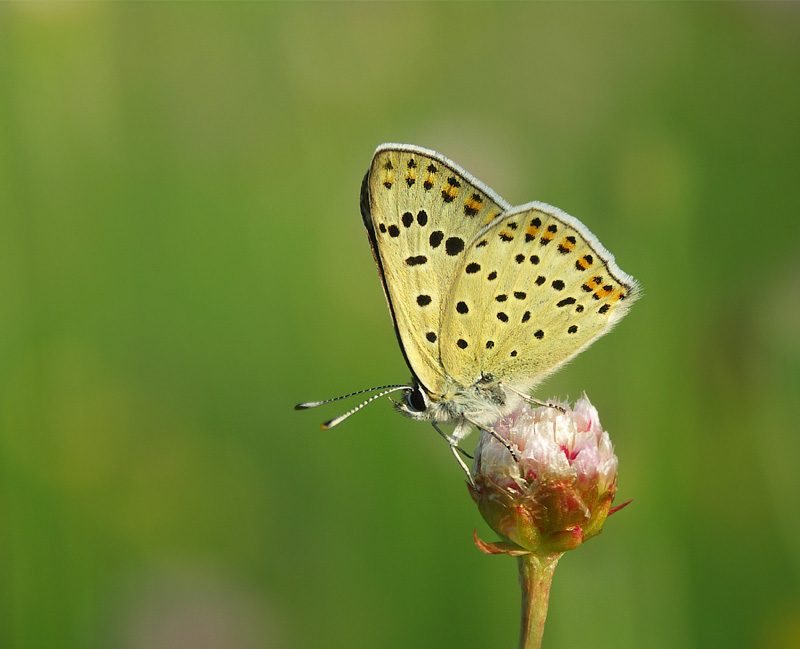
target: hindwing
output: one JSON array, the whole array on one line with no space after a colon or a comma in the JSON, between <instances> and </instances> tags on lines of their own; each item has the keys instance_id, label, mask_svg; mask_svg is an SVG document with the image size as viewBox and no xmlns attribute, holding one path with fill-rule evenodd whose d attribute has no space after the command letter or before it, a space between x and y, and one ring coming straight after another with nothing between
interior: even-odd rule
<instances>
[{"instance_id":1,"label":"hindwing","mask_svg":"<svg viewBox=\"0 0 800 649\"><path fill-rule=\"evenodd\" d=\"M470 385L486 374L521 390L527 390L607 332L624 316L640 292L635 280L620 269L612 256L580 221L558 209L542 203L531 203L508 211L477 233L459 262L452 288L443 304L444 314L440 347L443 370L459 384Z\"/></svg>"}]
</instances>

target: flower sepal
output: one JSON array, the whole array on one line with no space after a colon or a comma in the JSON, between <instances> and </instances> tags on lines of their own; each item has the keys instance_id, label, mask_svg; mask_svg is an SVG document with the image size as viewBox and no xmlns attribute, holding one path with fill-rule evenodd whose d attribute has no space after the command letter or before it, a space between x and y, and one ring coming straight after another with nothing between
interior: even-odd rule
<instances>
[{"instance_id":1,"label":"flower sepal","mask_svg":"<svg viewBox=\"0 0 800 649\"><path fill-rule=\"evenodd\" d=\"M527 554L531 554L531 551L508 541L503 541L492 543L482 541L477 534L476 528L473 535L475 544L478 549L486 554L494 555L505 554L511 556L522 556Z\"/></svg>"}]
</instances>

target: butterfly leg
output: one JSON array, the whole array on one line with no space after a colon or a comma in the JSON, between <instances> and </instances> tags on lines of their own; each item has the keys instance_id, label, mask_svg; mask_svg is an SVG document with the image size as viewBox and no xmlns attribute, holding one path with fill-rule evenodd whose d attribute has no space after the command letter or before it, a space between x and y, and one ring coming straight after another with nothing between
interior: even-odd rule
<instances>
[{"instance_id":1,"label":"butterfly leg","mask_svg":"<svg viewBox=\"0 0 800 649\"><path fill-rule=\"evenodd\" d=\"M514 393L522 398L525 402L535 406L555 408L562 413L566 413L566 408L557 404L542 401L504 384L500 383L498 385L502 388Z\"/></svg>"},{"instance_id":2,"label":"butterfly leg","mask_svg":"<svg viewBox=\"0 0 800 649\"><path fill-rule=\"evenodd\" d=\"M507 440L503 438L491 427L481 427L481 429L488 433L503 445L508 450L515 462L519 462L519 459L511 444Z\"/></svg>"},{"instance_id":3,"label":"butterfly leg","mask_svg":"<svg viewBox=\"0 0 800 649\"><path fill-rule=\"evenodd\" d=\"M462 458L459 453L462 450L455 444L451 443L450 446L452 452L457 461L466 474L469 480L470 484L474 487L476 486L473 480L471 472L467 465Z\"/></svg>"},{"instance_id":4,"label":"butterfly leg","mask_svg":"<svg viewBox=\"0 0 800 649\"><path fill-rule=\"evenodd\" d=\"M509 441L503 438L490 426L481 425L476 422L466 419L466 421L484 431L493 437L499 442L508 450L515 462L520 461L517 455Z\"/></svg>"},{"instance_id":5,"label":"butterfly leg","mask_svg":"<svg viewBox=\"0 0 800 649\"><path fill-rule=\"evenodd\" d=\"M471 460L473 459L473 456L471 455L458 445L458 440L455 436L451 437L439 428L436 422L432 422L432 425L437 432L447 441L450 446L457 449L462 455Z\"/></svg>"},{"instance_id":6,"label":"butterfly leg","mask_svg":"<svg viewBox=\"0 0 800 649\"><path fill-rule=\"evenodd\" d=\"M463 437L463 433L460 437L456 434L459 432L457 428L452 437L448 435L437 426L436 422L431 422L434 428L448 443L457 461L466 474L471 484L475 487L472 477L472 475L467 465L459 454L460 453L471 459L473 458L458 445L458 438Z\"/></svg>"}]
</instances>

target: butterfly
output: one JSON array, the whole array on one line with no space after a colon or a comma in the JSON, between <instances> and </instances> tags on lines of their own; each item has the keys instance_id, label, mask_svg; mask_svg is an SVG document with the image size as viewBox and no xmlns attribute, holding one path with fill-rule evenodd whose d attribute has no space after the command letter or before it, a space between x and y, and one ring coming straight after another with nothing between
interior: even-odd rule
<instances>
[{"instance_id":1,"label":"butterfly","mask_svg":"<svg viewBox=\"0 0 800 649\"><path fill-rule=\"evenodd\" d=\"M492 423L518 406L522 400L543 404L527 394L542 380L610 330L626 314L641 292L635 279L618 268L614 258L579 220L552 206L537 201L514 207L442 154L410 144L384 144L378 147L362 184L359 204L401 350L413 376L410 385L383 386L324 401L296 405L299 410L366 392L381 390L358 406L322 426L333 427L373 400L401 389L404 394L395 409L412 419L428 421L446 438L463 469L471 474L456 450L474 426L491 432ZM452 435L444 434L439 424L454 424Z\"/></svg>"}]
</instances>

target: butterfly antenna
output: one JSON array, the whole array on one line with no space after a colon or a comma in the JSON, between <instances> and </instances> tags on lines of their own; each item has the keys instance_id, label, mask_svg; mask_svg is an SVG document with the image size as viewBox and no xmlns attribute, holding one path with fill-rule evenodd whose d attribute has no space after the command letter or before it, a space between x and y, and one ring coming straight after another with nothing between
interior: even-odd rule
<instances>
[{"instance_id":1,"label":"butterfly antenna","mask_svg":"<svg viewBox=\"0 0 800 649\"><path fill-rule=\"evenodd\" d=\"M356 392L325 400L319 401L302 403L295 406L295 410L303 410L370 392L381 391L377 394L373 395L366 400L345 413L322 424L322 429L328 429L337 425L354 414L373 401L393 392L400 390L409 390L414 389L410 386L404 385L388 385L361 390Z\"/></svg>"},{"instance_id":2,"label":"butterfly antenna","mask_svg":"<svg viewBox=\"0 0 800 649\"><path fill-rule=\"evenodd\" d=\"M322 430L326 430L340 424L351 415L356 413L369 403L371 403L377 399L384 397L391 392L397 392L397 390L409 390L410 388L406 385L395 385L390 388L387 386L388 389L373 395L368 399L359 403L356 407L349 410L345 413L322 424Z\"/></svg>"},{"instance_id":3,"label":"butterfly antenna","mask_svg":"<svg viewBox=\"0 0 800 649\"><path fill-rule=\"evenodd\" d=\"M294 408L296 410L303 410L313 408L325 404L348 398L370 392L373 392L379 390L387 390L392 391L403 388L408 389L412 389L408 386L400 385L385 385L361 390L348 394L320 401L309 402L297 404Z\"/></svg>"},{"instance_id":4,"label":"butterfly antenna","mask_svg":"<svg viewBox=\"0 0 800 649\"><path fill-rule=\"evenodd\" d=\"M373 401L382 397L392 392L402 389L411 389L407 386L393 386L377 394L373 395L361 403L345 413L322 424L322 429L324 430L329 429L337 425L351 416Z\"/></svg>"}]
</instances>

